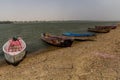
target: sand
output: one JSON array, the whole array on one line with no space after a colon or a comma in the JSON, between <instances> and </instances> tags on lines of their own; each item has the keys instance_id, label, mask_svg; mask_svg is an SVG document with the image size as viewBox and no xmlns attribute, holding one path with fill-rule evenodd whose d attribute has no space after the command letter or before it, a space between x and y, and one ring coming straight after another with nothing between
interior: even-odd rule
<instances>
[{"instance_id":1,"label":"sand","mask_svg":"<svg viewBox=\"0 0 120 80\"><path fill-rule=\"evenodd\" d=\"M55 50L50 50L46 52L40 52L38 51L34 54L36 55L28 56L17 66L9 65L7 63L3 65L0 66L0 80L120 80L120 25L119 23L117 29L114 29L107 33L97 35L97 37L96 41L87 41L83 42L77 41L73 43L72 47L64 48L58 48Z\"/></svg>"}]
</instances>

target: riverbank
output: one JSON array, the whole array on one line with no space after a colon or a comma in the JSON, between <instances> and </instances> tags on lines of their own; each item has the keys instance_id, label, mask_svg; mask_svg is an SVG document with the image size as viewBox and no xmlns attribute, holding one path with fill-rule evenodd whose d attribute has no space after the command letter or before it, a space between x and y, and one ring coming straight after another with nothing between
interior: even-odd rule
<instances>
[{"instance_id":1,"label":"riverbank","mask_svg":"<svg viewBox=\"0 0 120 80\"><path fill-rule=\"evenodd\" d=\"M25 58L19 65L15 67L11 65L6 64L0 66L0 79L3 80L119 80L120 78L120 25L118 25L117 29L111 30L109 33L101 34L98 35L96 41L77 42L73 43L72 47L64 48L58 48L55 50L50 50L46 52L36 52L35 54Z\"/></svg>"}]
</instances>

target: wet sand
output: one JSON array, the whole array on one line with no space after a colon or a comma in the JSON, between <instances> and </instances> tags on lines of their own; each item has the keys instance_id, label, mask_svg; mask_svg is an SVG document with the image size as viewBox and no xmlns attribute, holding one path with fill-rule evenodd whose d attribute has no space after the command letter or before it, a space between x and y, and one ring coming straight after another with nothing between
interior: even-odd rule
<instances>
[{"instance_id":1,"label":"wet sand","mask_svg":"<svg viewBox=\"0 0 120 80\"><path fill-rule=\"evenodd\" d=\"M55 50L50 50L46 52L41 52L37 51L35 54L35 55L28 56L17 66L8 65L7 63L3 65L0 66L0 80L120 80L120 25L118 25L117 29L114 29L109 32L110 33L101 34L97 35L97 37L96 41L92 41L80 42L81 41L75 42L73 43L72 47L64 48L58 48Z\"/></svg>"}]
</instances>

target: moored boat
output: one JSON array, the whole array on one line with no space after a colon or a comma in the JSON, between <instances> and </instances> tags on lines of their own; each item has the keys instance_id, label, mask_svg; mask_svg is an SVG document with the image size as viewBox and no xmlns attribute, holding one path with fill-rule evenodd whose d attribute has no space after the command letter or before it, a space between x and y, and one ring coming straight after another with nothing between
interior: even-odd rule
<instances>
[{"instance_id":1,"label":"moored boat","mask_svg":"<svg viewBox=\"0 0 120 80\"><path fill-rule=\"evenodd\" d=\"M95 26L95 28L100 29L116 29L118 27L116 26Z\"/></svg>"},{"instance_id":2,"label":"moored boat","mask_svg":"<svg viewBox=\"0 0 120 80\"><path fill-rule=\"evenodd\" d=\"M46 33L42 33L41 35L41 39L45 42L52 45L60 47L70 47L72 45L73 41L73 39L67 38L63 36L57 36Z\"/></svg>"},{"instance_id":3,"label":"moored boat","mask_svg":"<svg viewBox=\"0 0 120 80\"><path fill-rule=\"evenodd\" d=\"M25 48L26 50L26 44L23 40L23 39L19 37L18 39L14 38L13 39L9 39L3 46L3 50L6 61L11 64L18 64L22 59L23 61L24 56L25 58L26 53ZM16 46L16 44L17 44L17 45Z\"/></svg>"},{"instance_id":4,"label":"moored boat","mask_svg":"<svg viewBox=\"0 0 120 80\"><path fill-rule=\"evenodd\" d=\"M95 36L95 33L74 33L70 32L66 32L62 34L65 36L69 36L76 37L86 37L91 36Z\"/></svg>"},{"instance_id":5,"label":"moored boat","mask_svg":"<svg viewBox=\"0 0 120 80\"><path fill-rule=\"evenodd\" d=\"M90 32L101 33L106 33L110 32L110 29L102 29L92 28L88 28L89 33Z\"/></svg>"},{"instance_id":6,"label":"moored boat","mask_svg":"<svg viewBox=\"0 0 120 80\"><path fill-rule=\"evenodd\" d=\"M71 38L77 41L95 41L97 37L96 36L84 37L77 37L71 36L67 36L67 38Z\"/></svg>"}]
</instances>

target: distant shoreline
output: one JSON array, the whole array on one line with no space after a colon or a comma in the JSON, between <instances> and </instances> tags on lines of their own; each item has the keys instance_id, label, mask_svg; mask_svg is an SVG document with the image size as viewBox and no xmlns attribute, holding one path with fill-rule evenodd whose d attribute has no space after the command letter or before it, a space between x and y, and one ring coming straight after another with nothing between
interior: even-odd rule
<instances>
[{"instance_id":1,"label":"distant shoreline","mask_svg":"<svg viewBox=\"0 0 120 80\"><path fill-rule=\"evenodd\" d=\"M9 21L0 21L0 24L11 24L15 22Z\"/></svg>"},{"instance_id":2,"label":"distant shoreline","mask_svg":"<svg viewBox=\"0 0 120 80\"><path fill-rule=\"evenodd\" d=\"M70 23L73 22L114 22L119 23L120 21L97 21L83 20L63 20L49 21L41 21L35 20L37 21L0 21L0 24L10 24L23 23L23 24L26 23L54 23L58 22L56 23L61 22L59 23L64 22Z\"/></svg>"}]
</instances>

